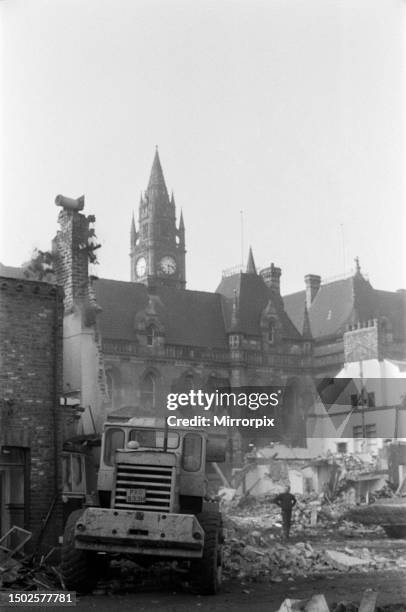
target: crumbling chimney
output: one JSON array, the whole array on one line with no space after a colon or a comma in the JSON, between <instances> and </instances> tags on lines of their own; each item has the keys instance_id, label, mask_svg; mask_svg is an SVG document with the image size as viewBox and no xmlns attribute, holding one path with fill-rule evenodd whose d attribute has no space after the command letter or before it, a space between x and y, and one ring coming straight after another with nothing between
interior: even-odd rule
<instances>
[{"instance_id":1,"label":"crumbling chimney","mask_svg":"<svg viewBox=\"0 0 406 612\"><path fill-rule=\"evenodd\" d=\"M280 294L280 286L281 268L277 267L272 263L271 263L270 267L264 269L260 271L260 275L261 275L266 285L275 293Z\"/></svg>"},{"instance_id":2,"label":"crumbling chimney","mask_svg":"<svg viewBox=\"0 0 406 612\"><path fill-rule=\"evenodd\" d=\"M55 260L54 266L58 284L63 287L65 295L64 304L65 312L71 312L76 301L82 301L87 298L89 285L88 266L89 258L88 254L89 244L89 223L92 219L79 212L84 206L84 197L73 199L58 195L54 203L62 208L58 218L60 228L53 241L53 252Z\"/></svg>"},{"instance_id":3,"label":"crumbling chimney","mask_svg":"<svg viewBox=\"0 0 406 612\"><path fill-rule=\"evenodd\" d=\"M319 290L321 283L321 278L319 275L309 274L305 276L306 298L306 305L308 309L309 309L317 294Z\"/></svg>"}]
</instances>

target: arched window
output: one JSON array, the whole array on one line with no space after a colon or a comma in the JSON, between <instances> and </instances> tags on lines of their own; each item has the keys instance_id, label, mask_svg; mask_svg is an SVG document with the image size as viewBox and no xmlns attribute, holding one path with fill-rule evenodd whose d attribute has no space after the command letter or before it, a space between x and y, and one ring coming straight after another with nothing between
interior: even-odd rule
<instances>
[{"instance_id":1,"label":"arched window","mask_svg":"<svg viewBox=\"0 0 406 612\"><path fill-rule=\"evenodd\" d=\"M184 378L184 383L185 391L189 391L193 389L194 389L194 377L192 373L187 373Z\"/></svg>"},{"instance_id":2,"label":"arched window","mask_svg":"<svg viewBox=\"0 0 406 612\"><path fill-rule=\"evenodd\" d=\"M150 373L143 378L141 385L141 408L149 410L155 408L156 400L156 381L154 375Z\"/></svg>"},{"instance_id":3,"label":"arched window","mask_svg":"<svg viewBox=\"0 0 406 612\"><path fill-rule=\"evenodd\" d=\"M108 397L110 400L112 404L113 402L114 382L113 378L113 374L111 370L107 370L105 375L106 377L106 382Z\"/></svg>"},{"instance_id":4,"label":"arched window","mask_svg":"<svg viewBox=\"0 0 406 612\"><path fill-rule=\"evenodd\" d=\"M268 342L272 344L273 342L274 344L275 336L275 323L273 319L272 318L269 322L268 327Z\"/></svg>"},{"instance_id":5,"label":"arched window","mask_svg":"<svg viewBox=\"0 0 406 612\"><path fill-rule=\"evenodd\" d=\"M156 342L157 336L158 338L157 328L153 325L152 324L147 327L147 345L150 346L154 346Z\"/></svg>"}]
</instances>

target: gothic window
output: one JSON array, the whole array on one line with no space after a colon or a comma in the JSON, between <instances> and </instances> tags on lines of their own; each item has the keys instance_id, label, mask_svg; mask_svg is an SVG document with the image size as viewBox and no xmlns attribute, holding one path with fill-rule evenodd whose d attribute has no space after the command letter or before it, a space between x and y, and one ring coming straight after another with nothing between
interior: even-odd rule
<instances>
[{"instance_id":1,"label":"gothic window","mask_svg":"<svg viewBox=\"0 0 406 612\"><path fill-rule=\"evenodd\" d=\"M268 342L272 344L275 340L275 324L274 320L270 320L269 322L268 329Z\"/></svg>"},{"instance_id":2,"label":"gothic window","mask_svg":"<svg viewBox=\"0 0 406 612\"><path fill-rule=\"evenodd\" d=\"M147 328L147 345L150 346L154 346L158 337L157 328L153 325L149 325Z\"/></svg>"},{"instance_id":3,"label":"gothic window","mask_svg":"<svg viewBox=\"0 0 406 612\"><path fill-rule=\"evenodd\" d=\"M145 409L150 409L155 408L156 400L156 382L155 378L153 374L149 373L143 378L141 385L141 407Z\"/></svg>"},{"instance_id":4,"label":"gothic window","mask_svg":"<svg viewBox=\"0 0 406 612\"><path fill-rule=\"evenodd\" d=\"M113 394L114 388L113 384L114 384L113 378L113 374L111 370L107 370L106 373L106 381L108 397L113 405Z\"/></svg>"},{"instance_id":5,"label":"gothic window","mask_svg":"<svg viewBox=\"0 0 406 612\"><path fill-rule=\"evenodd\" d=\"M231 335L230 340L231 348L238 348L239 344L239 336L237 335Z\"/></svg>"},{"instance_id":6,"label":"gothic window","mask_svg":"<svg viewBox=\"0 0 406 612\"><path fill-rule=\"evenodd\" d=\"M194 387L194 377L192 373L188 373L185 377L185 391L189 391L193 389Z\"/></svg>"}]
</instances>

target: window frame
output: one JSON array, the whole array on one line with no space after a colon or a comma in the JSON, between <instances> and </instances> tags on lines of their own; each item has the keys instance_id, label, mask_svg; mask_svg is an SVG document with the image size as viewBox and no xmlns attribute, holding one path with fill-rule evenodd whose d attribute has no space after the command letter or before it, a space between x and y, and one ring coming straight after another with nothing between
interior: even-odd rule
<instances>
[{"instance_id":1,"label":"window frame","mask_svg":"<svg viewBox=\"0 0 406 612\"><path fill-rule=\"evenodd\" d=\"M186 472L191 473L195 473L200 471L202 467L203 451L203 436L197 433L191 433L187 433L183 436L182 445L182 456L181 463L182 469ZM185 461L187 460L185 453L187 440L191 438L200 440L200 449L199 466L195 468L196 467L191 467L186 465Z\"/></svg>"},{"instance_id":2,"label":"window frame","mask_svg":"<svg viewBox=\"0 0 406 612\"><path fill-rule=\"evenodd\" d=\"M109 453L109 457L111 457L111 463L107 459L108 455L107 455L110 436L112 432L121 432L123 435L123 443L122 447L118 446L114 449L114 453L117 449L122 448L124 449L126 445L126 433L125 429L118 427L108 427L105 431L104 439L103 458L103 464L109 467L114 467L114 454L113 455L110 449Z\"/></svg>"}]
</instances>

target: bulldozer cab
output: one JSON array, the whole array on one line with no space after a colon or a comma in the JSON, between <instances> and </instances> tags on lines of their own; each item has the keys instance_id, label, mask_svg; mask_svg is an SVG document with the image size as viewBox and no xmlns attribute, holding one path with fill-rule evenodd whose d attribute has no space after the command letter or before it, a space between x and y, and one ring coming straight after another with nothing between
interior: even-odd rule
<instances>
[{"instance_id":1,"label":"bulldozer cab","mask_svg":"<svg viewBox=\"0 0 406 612\"><path fill-rule=\"evenodd\" d=\"M164 471L170 469L176 487L171 487L172 492L177 491L171 497L170 511L178 511L188 497L202 498L207 494L206 467L207 462L221 462L225 460L226 439L224 435L213 435L202 429L180 428L165 427L165 419L147 418L136 417L124 423L106 423L103 435L98 485L99 494L105 505L117 507L127 507L128 496L119 505L117 497L117 484L122 480L124 491L126 478L122 475L128 471L127 466L144 466L137 481L141 490L146 472L151 471L151 477L158 467L163 475ZM111 493L116 490L115 500L105 494ZM158 471L155 477L158 481Z\"/></svg>"}]
</instances>

